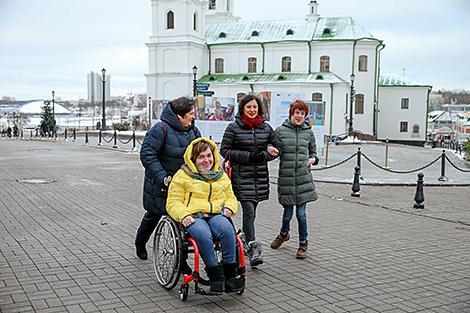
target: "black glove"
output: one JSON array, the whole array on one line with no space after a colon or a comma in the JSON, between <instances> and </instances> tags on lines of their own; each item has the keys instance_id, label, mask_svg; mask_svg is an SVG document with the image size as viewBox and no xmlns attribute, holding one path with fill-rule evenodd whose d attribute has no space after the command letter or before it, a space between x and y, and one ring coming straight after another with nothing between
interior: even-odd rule
<instances>
[{"instance_id":1,"label":"black glove","mask_svg":"<svg viewBox=\"0 0 470 313\"><path fill-rule=\"evenodd\" d=\"M319 158L317 157L315 157L315 162L311 165L315 165L314 166L319 164Z\"/></svg>"},{"instance_id":2,"label":"black glove","mask_svg":"<svg viewBox=\"0 0 470 313\"><path fill-rule=\"evenodd\" d=\"M251 152L249 157L249 161L252 162L256 163L260 163L265 161L265 157L264 152L260 152L256 153L255 152Z\"/></svg>"}]
</instances>

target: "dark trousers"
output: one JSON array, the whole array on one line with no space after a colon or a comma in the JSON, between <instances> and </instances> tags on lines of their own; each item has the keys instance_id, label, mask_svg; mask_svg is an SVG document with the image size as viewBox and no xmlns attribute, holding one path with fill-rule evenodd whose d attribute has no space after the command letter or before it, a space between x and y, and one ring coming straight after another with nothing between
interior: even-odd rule
<instances>
[{"instance_id":1,"label":"dark trousers","mask_svg":"<svg viewBox=\"0 0 470 313\"><path fill-rule=\"evenodd\" d=\"M245 235L246 241L247 243L251 241L255 241L256 238L255 233L255 226L254 224L256 216L256 210L258 203L254 201L240 201L242 207L243 215L243 231Z\"/></svg>"},{"instance_id":2,"label":"dark trousers","mask_svg":"<svg viewBox=\"0 0 470 313\"><path fill-rule=\"evenodd\" d=\"M156 227L162 215L155 215L150 212L147 211L144 215L136 234L135 243L139 245L144 245L147 243Z\"/></svg>"}]
</instances>

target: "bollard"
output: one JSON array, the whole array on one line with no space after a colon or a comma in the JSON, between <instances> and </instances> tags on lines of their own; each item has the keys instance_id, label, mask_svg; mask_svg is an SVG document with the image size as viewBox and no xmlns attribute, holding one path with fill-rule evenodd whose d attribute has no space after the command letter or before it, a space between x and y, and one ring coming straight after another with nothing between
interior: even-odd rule
<instances>
[{"instance_id":1,"label":"bollard","mask_svg":"<svg viewBox=\"0 0 470 313\"><path fill-rule=\"evenodd\" d=\"M416 192L414 197L415 203L413 206L414 208L419 209L424 209L424 199L423 182L424 174L422 173L420 173L416 176L418 176Z\"/></svg>"},{"instance_id":2,"label":"bollard","mask_svg":"<svg viewBox=\"0 0 470 313\"><path fill-rule=\"evenodd\" d=\"M442 150L441 161L441 175L438 179L438 181L447 182L448 180L448 179L445 174L445 160L446 156L445 155L445 150Z\"/></svg>"},{"instance_id":3,"label":"bollard","mask_svg":"<svg viewBox=\"0 0 470 313\"><path fill-rule=\"evenodd\" d=\"M33 131L31 129L30 134L30 139L32 139L33 135Z\"/></svg>"},{"instance_id":4,"label":"bollard","mask_svg":"<svg viewBox=\"0 0 470 313\"><path fill-rule=\"evenodd\" d=\"M113 134L114 139L114 143L113 148L117 149L118 148L117 143L117 134L115 129L114 132L114 136Z\"/></svg>"},{"instance_id":5,"label":"bollard","mask_svg":"<svg viewBox=\"0 0 470 313\"><path fill-rule=\"evenodd\" d=\"M133 146L131 151L136 151L136 141L135 132L134 130L132 136Z\"/></svg>"},{"instance_id":6,"label":"bollard","mask_svg":"<svg viewBox=\"0 0 470 313\"><path fill-rule=\"evenodd\" d=\"M68 141L68 130L69 129L65 128L64 133L64 141Z\"/></svg>"},{"instance_id":7,"label":"bollard","mask_svg":"<svg viewBox=\"0 0 470 313\"><path fill-rule=\"evenodd\" d=\"M388 165L388 155L389 143L389 139L387 138L385 142L385 157L384 168L389 169L390 167Z\"/></svg>"},{"instance_id":8,"label":"bollard","mask_svg":"<svg viewBox=\"0 0 470 313\"><path fill-rule=\"evenodd\" d=\"M85 144L88 144L89 143L88 132L89 131L86 131L85 136Z\"/></svg>"},{"instance_id":9,"label":"bollard","mask_svg":"<svg viewBox=\"0 0 470 313\"><path fill-rule=\"evenodd\" d=\"M73 142L76 142L76 130L74 127L73 132Z\"/></svg>"},{"instance_id":10,"label":"bollard","mask_svg":"<svg viewBox=\"0 0 470 313\"><path fill-rule=\"evenodd\" d=\"M35 137L38 137L38 129L36 129L36 132Z\"/></svg>"},{"instance_id":11,"label":"bollard","mask_svg":"<svg viewBox=\"0 0 470 313\"><path fill-rule=\"evenodd\" d=\"M361 160L362 154L361 149L362 148L358 147L357 156L357 167L361 168ZM364 180L363 176L362 176L360 172L359 177L359 179L362 180Z\"/></svg>"},{"instance_id":12,"label":"bollard","mask_svg":"<svg viewBox=\"0 0 470 313\"><path fill-rule=\"evenodd\" d=\"M101 146L102 144L102 132L100 129L99 134L99 141L98 146Z\"/></svg>"},{"instance_id":13,"label":"bollard","mask_svg":"<svg viewBox=\"0 0 470 313\"><path fill-rule=\"evenodd\" d=\"M355 169L354 178L352 186L352 191L351 196L356 197L360 197L360 185L359 181L360 171L360 167L356 166Z\"/></svg>"},{"instance_id":14,"label":"bollard","mask_svg":"<svg viewBox=\"0 0 470 313\"><path fill-rule=\"evenodd\" d=\"M325 143L326 148L325 155L325 165L324 163L323 167L328 167L328 163L329 147L329 141L330 135L325 135L326 142Z\"/></svg>"},{"instance_id":15,"label":"bollard","mask_svg":"<svg viewBox=\"0 0 470 313\"><path fill-rule=\"evenodd\" d=\"M20 135L21 133L21 137L19 138L24 139L23 132L23 130L21 130Z\"/></svg>"}]
</instances>

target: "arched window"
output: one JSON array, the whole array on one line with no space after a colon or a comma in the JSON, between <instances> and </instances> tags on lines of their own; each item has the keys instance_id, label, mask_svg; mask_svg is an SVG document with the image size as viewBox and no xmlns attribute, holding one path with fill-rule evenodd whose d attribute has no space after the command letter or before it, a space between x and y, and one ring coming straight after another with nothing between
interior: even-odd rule
<instances>
[{"instance_id":1,"label":"arched window","mask_svg":"<svg viewBox=\"0 0 470 313\"><path fill-rule=\"evenodd\" d=\"M322 100L322 93L313 93L312 96L312 101L317 101L321 102Z\"/></svg>"},{"instance_id":2,"label":"arched window","mask_svg":"<svg viewBox=\"0 0 470 313\"><path fill-rule=\"evenodd\" d=\"M321 56L320 59L320 72L329 72L330 68L330 57L328 56Z\"/></svg>"},{"instance_id":3,"label":"arched window","mask_svg":"<svg viewBox=\"0 0 470 313\"><path fill-rule=\"evenodd\" d=\"M364 94L356 94L355 99L355 114L364 114Z\"/></svg>"},{"instance_id":4,"label":"arched window","mask_svg":"<svg viewBox=\"0 0 470 313\"><path fill-rule=\"evenodd\" d=\"M216 8L216 0L209 0L209 10L215 10Z\"/></svg>"},{"instance_id":5,"label":"arched window","mask_svg":"<svg viewBox=\"0 0 470 313\"><path fill-rule=\"evenodd\" d=\"M414 124L412 128L412 137L419 137L419 134L420 128L418 124Z\"/></svg>"},{"instance_id":6,"label":"arched window","mask_svg":"<svg viewBox=\"0 0 470 313\"><path fill-rule=\"evenodd\" d=\"M251 58L248 58L248 73L256 73L257 71L257 58L253 57L249 57Z\"/></svg>"},{"instance_id":7,"label":"arched window","mask_svg":"<svg viewBox=\"0 0 470 313\"><path fill-rule=\"evenodd\" d=\"M368 57L365 55L360 55L359 58L359 63L358 70L361 71L367 71L367 67Z\"/></svg>"},{"instance_id":8,"label":"arched window","mask_svg":"<svg viewBox=\"0 0 470 313\"><path fill-rule=\"evenodd\" d=\"M169 11L167 14L167 29L174 29L174 15L173 11Z\"/></svg>"},{"instance_id":9,"label":"arched window","mask_svg":"<svg viewBox=\"0 0 470 313\"><path fill-rule=\"evenodd\" d=\"M197 12L194 12L193 17L193 30L196 31L197 31L198 25Z\"/></svg>"},{"instance_id":10,"label":"arched window","mask_svg":"<svg viewBox=\"0 0 470 313\"><path fill-rule=\"evenodd\" d=\"M224 73L224 59L220 58L216 58L215 61L215 73Z\"/></svg>"},{"instance_id":11,"label":"arched window","mask_svg":"<svg viewBox=\"0 0 470 313\"><path fill-rule=\"evenodd\" d=\"M282 57L282 66L281 71L284 72L291 72L291 57L289 56L286 56Z\"/></svg>"}]
</instances>

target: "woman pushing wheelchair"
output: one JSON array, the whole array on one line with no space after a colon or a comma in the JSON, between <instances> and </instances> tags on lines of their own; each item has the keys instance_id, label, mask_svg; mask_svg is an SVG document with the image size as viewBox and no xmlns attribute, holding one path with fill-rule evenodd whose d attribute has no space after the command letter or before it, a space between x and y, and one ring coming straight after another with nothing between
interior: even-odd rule
<instances>
[{"instance_id":1,"label":"woman pushing wheelchair","mask_svg":"<svg viewBox=\"0 0 470 313\"><path fill-rule=\"evenodd\" d=\"M210 280L210 294L221 294L225 292L237 292L244 289L244 281L237 277L237 261L236 254L237 244L235 230L229 218L238 212L238 202L232 190L231 182L227 175L220 167L220 155L214 142L206 138L201 137L193 141L188 147L184 155L184 164L173 177L169 187L166 211L175 221L179 222L185 227L188 234L196 241L201 256L205 264L207 274ZM219 241L222 253L222 264L219 264L214 250L214 240Z\"/></svg>"}]
</instances>

